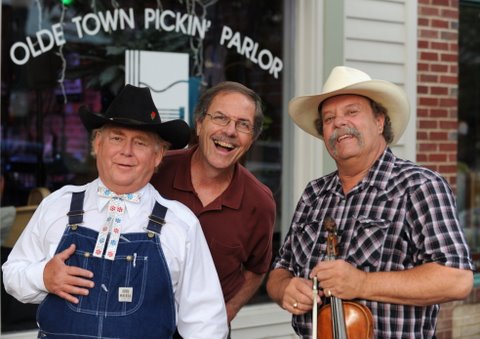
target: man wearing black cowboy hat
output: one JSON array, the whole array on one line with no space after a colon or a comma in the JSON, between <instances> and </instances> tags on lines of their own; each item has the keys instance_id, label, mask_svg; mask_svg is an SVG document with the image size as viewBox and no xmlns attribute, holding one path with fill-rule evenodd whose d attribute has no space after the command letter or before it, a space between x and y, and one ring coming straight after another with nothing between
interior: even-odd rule
<instances>
[{"instance_id":1,"label":"man wearing black cowboy hat","mask_svg":"<svg viewBox=\"0 0 480 339\"><path fill-rule=\"evenodd\" d=\"M41 303L38 310L39 337L46 338L80 337L97 338L170 338L177 327L184 338L225 338L228 330L222 293L210 252L197 218L187 207L176 201L165 199L148 183L168 146L181 149L187 144L190 132L188 125L180 119L162 123L148 89L126 85L104 114L93 113L84 107L80 111L80 117L86 128L93 132L92 145L99 175L97 179L83 186L65 186L43 200L16 244L3 268L5 289L20 301L28 303Z\"/></svg>"}]
</instances>

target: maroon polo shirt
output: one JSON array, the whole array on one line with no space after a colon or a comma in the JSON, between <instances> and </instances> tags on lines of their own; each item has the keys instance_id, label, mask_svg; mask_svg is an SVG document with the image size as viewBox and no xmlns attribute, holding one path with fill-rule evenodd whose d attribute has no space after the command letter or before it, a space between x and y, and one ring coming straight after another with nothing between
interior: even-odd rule
<instances>
[{"instance_id":1,"label":"maroon polo shirt","mask_svg":"<svg viewBox=\"0 0 480 339\"><path fill-rule=\"evenodd\" d=\"M158 171L153 177L151 182L161 195L169 199L178 200L190 208L199 219L217 269L225 300L229 300L237 293L244 283L242 272L243 268L249 271L260 274L268 272L272 254L272 239L276 210L276 206L270 189L259 181L245 168L238 163L235 167L235 172L229 187L216 199L204 208L195 191L191 179L191 158L197 147L186 150L169 151L164 157Z\"/></svg>"}]
</instances>

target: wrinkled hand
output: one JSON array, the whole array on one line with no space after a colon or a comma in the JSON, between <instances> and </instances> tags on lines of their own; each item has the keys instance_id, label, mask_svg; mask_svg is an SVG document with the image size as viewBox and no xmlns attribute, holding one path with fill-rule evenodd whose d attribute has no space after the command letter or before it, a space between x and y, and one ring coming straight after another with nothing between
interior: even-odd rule
<instances>
[{"instance_id":1,"label":"wrinkled hand","mask_svg":"<svg viewBox=\"0 0 480 339\"><path fill-rule=\"evenodd\" d=\"M286 310L293 314L298 315L306 313L312 310L313 306L313 282L307 279L294 277L289 280L287 287L285 288L282 300L282 307ZM320 302L319 297L316 302Z\"/></svg>"},{"instance_id":2,"label":"wrinkled hand","mask_svg":"<svg viewBox=\"0 0 480 339\"><path fill-rule=\"evenodd\" d=\"M366 279L367 273L356 268L343 260L336 260L332 261L323 261L318 263L313 269L310 275L311 278L317 276L320 286L323 290L323 293L328 296L331 294L341 299L349 300L361 297L361 293Z\"/></svg>"},{"instance_id":3,"label":"wrinkled hand","mask_svg":"<svg viewBox=\"0 0 480 339\"><path fill-rule=\"evenodd\" d=\"M73 243L70 247L55 255L46 265L43 274L44 284L48 291L70 302L77 304L80 301L73 295L89 295L89 288L94 288L94 283L89 279L93 278L93 272L77 267L65 265L65 261L76 251L76 247Z\"/></svg>"}]
</instances>

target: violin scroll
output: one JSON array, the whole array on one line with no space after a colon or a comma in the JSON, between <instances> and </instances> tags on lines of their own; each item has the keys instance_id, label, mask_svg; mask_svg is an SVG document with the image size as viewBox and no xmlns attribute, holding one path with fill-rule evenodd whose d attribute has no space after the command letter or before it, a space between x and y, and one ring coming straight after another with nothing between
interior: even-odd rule
<instances>
[{"instance_id":1,"label":"violin scroll","mask_svg":"<svg viewBox=\"0 0 480 339\"><path fill-rule=\"evenodd\" d=\"M327 230L328 234L327 236L326 253L326 259L329 260L334 260L338 254L338 250L337 227L335 222L332 217L326 216L323 223L323 227Z\"/></svg>"}]
</instances>

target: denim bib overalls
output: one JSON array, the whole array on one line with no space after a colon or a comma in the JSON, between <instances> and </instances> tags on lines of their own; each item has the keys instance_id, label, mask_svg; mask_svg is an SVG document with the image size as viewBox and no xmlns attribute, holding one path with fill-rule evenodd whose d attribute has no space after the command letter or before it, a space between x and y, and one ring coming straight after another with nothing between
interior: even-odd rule
<instances>
[{"instance_id":1,"label":"denim bib overalls","mask_svg":"<svg viewBox=\"0 0 480 339\"><path fill-rule=\"evenodd\" d=\"M37 313L37 320L39 328L38 338L123 338L128 339L171 338L175 330L175 305L170 275L160 242L160 233L167 209L156 201L146 232L122 234L114 261L92 255L99 232L77 225L83 222L83 208L84 192L79 192L72 195L68 224L56 251L57 254L69 247L72 243L76 244L76 252L66 261L67 265L76 266L93 271L95 287L89 290L89 296L77 296L79 303L73 304L53 294L49 294L39 307Z\"/></svg>"}]
</instances>

